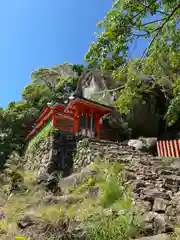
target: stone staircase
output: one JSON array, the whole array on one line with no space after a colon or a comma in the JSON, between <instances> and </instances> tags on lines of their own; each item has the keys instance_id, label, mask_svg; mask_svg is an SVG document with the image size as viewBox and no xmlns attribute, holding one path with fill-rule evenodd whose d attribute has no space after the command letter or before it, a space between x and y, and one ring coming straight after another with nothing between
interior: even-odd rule
<instances>
[{"instance_id":1,"label":"stone staircase","mask_svg":"<svg viewBox=\"0 0 180 240\"><path fill-rule=\"evenodd\" d=\"M78 142L76 154L74 157L74 172L80 172L85 167L99 157L103 157L106 160L125 164L124 176L125 180L124 184L131 184L133 193L133 199L135 208L142 214L142 222L145 234L150 236L172 232L175 226L179 223L180 217L180 161L178 158L172 159L159 158L145 153L136 151L125 143L117 143L106 141L97 141L86 139ZM159 235L165 238L147 238L148 239L169 239L164 237L166 235Z\"/></svg>"}]
</instances>

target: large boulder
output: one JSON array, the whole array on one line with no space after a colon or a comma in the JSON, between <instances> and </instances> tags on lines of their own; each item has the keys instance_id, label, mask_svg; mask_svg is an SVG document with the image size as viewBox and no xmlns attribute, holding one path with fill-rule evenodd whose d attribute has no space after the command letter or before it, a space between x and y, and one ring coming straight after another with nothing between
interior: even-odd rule
<instances>
[{"instance_id":1,"label":"large boulder","mask_svg":"<svg viewBox=\"0 0 180 240\"><path fill-rule=\"evenodd\" d=\"M73 77L77 77L78 75L78 74L75 70L74 72L73 65L74 64L66 63L62 63L64 64L59 64L53 67L52 69L56 71L59 75L61 77L68 77L72 76Z\"/></svg>"},{"instance_id":2,"label":"large boulder","mask_svg":"<svg viewBox=\"0 0 180 240\"><path fill-rule=\"evenodd\" d=\"M164 131L165 127L165 123L163 118L166 111L166 100L165 95L158 84L156 84L155 80L150 77L143 76L140 82L140 87L144 84L148 85L151 89L150 91L142 93L144 101L143 103L139 102L127 116L123 116L116 111L112 115L111 119L115 120L109 122L110 127L114 128L119 137L118 125L122 130L122 122L128 123L127 129L131 129L131 136L135 138L141 136L151 137L158 136ZM88 69L83 72L78 82L76 90L74 96L87 99L110 107L114 106L114 102L122 91L112 91L124 85L122 83L113 79L110 74L103 74L99 71L93 70ZM122 140L120 139L117 136L117 140Z\"/></svg>"},{"instance_id":3,"label":"large boulder","mask_svg":"<svg viewBox=\"0 0 180 240\"><path fill-rule=\"evenodd\" d=\"M112 111L112 114L107 114L102 117L102 122L104 126L108 129L111 129L112 131L111 139L115 141L122 141L130 139L131 135L131 129L129 127L127 122L125 122L121 115L118 111L114 109L114 111Z\"/></svg>"},{"instance_id":4,"label":"large boulder","mask_svg":"<svg viewBox=\"0 0 180 240\"><path fill-rule=\"evenodd\" d=\"M117 83L112 77L110 74L103 74L99 71L95 70L86 69L82 74L78 82L76 90L74 95L78 97L83 98L108 106L113 106L113 100L115 96L115 92L111 91L111 92L107 90L111 90L116 88L122 83Z\"/></svg>"},{"instance_id":5,"label":"large boulder","mask_svg":"<svg viewBox=\"0 0 180 240\"><path fill-rule=\"evenodd\" d=\"M129 140L128 145L129 146L133 147L136 150L149 153L151 154L155 154L156 152L156 148L157 138L153 137L155 138L144 138L142 137L138 139L133 139Z\"/></svg>"},{"instance_id":6,"label":"large boulder","mask_svg":"<svg viewBox=\"0 0 180 240\"><path fill-rule=\"evenodd\" d=\"M135 105L133 109L130 113L126 118L127 123L128 122L129 126L132 130L132 137L137 137L142 136L151 137L158 136L164 131L165 127L164 115L166 111L166 109L167 101L164 93L161 89L159 85L150 77L142 77L140 86L139 87L143 84L149 85L150 89L152 87L150 91L142 93L144 102L140 102L136 105Z\"/></svg>"}]
</instances>

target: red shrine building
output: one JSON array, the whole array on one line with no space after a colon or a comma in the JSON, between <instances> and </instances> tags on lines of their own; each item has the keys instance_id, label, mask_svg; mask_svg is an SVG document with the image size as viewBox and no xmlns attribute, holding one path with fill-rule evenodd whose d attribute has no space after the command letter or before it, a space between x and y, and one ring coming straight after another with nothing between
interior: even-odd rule
<instances>
[{"instance_id":1,"label":"red shrine building","mask_svg":"<svg viewBox=\"0 0 180 240\"><path fill-rule=\"evenodd\" d=\"M111 140L111 130L104 127L101 121L102 116L106 114L110 114L112 112L112 108L107 107L87 100L77 98L70 101L67 106L60 104L55 104L54 106L46 108L38 119L35 121L33 129L29 134L26 139L30 141L40 134L46 127L50 126L54 129L58 131L63 135L74 137L87 137L101 139L107 139Z\"/></svg>"}]
</instances>

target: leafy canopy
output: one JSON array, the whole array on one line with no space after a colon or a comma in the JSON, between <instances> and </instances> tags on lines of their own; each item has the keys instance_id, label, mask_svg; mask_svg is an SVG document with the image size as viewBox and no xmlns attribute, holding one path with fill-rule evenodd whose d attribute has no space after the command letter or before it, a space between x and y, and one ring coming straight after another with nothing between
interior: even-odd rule
<instances>
[{"instance_id":1,"label":"leafy canopy","mask_svg":"<svg viewBox=\"0 0 180 240\"><path fill-rule=\"evenodd\" d=\"M43 110L47 105L48 102L58 102L62 103L64 101L63 96L71 94L75 90L79 75L83 70L83 66L76 64L77 65L62 64L49 69L42 68L35 71L31 74L32 83L28 85L23 89L22 96L22 101L18 102L10 102L7 108L5 109L0 108L0 167L4 164L8 156L14 151L16 151L21 154L24 150L25 143L25 139L31 129L34 122L39 116ZM62 73L64 71L63 77L58 69L62 69Z\"/></svg>"},{"instance_id":2,"label":"leafy canopy","mask_svg":"<svg viewBox=\"0 0 180 240\"><path fill-rule=\"evenodd\" d=\"M157 36L161 36L163 28L168 28L168 25L174 22L178 23L179 16L180 12L180 4L178 0L141 0L143 1L135 0L115 0L112 7L105 17L101 22L97 24L98 27L104 29L101 33L97 35L97 41L92 43L84 59L92 66L99 67L104 70L115 70L127 61L130 44L134 42L137 38L149 38L151 41L150 46L153 43ZM160 17L152 21L148 21L149 17L157 16L157 13Z\"/></svg>"},{"instance_id":3,"label":"leafy canopy","mask_svg":"<svg viewBox=\"0 0 180 240\"><path fill-rule=\"evenodd\" d=\"M144 85L140 87L140 80L144 75L148 75L154 78L158 84L159 84L164 88L164 92L169 92L171 96L171 90L173 87L173 98L166 116L167 121L170 123L176 122L180 113L179 102L180 104L179 89L179 78L180 74L179 70L180 50L180 27L179 23L180 17L180 4L179 0L121 0L114 0L112 7L101 22L96 25L102 30L97 34L96 41L91 44L85 58L89 65L89 67L99 68L103 71L113 71L114 78L125 83L124 89L120 92L120 96L117 101L116 105L122 113L128 114L139 101L143 102L142 93L145 91L151 91L148 87ZM129 50L131 46L135 44L138 39L147 39L150 45L141 54L141 58L137 59L129 60L130 56Z\"/></svg>"}]
</instances>

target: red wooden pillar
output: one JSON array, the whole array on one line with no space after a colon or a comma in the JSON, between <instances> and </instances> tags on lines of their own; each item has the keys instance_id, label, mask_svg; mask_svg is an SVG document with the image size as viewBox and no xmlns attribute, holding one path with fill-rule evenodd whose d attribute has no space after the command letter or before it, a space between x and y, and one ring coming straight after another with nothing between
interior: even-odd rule
<instances>
[{"instance_id":1,"label":"red wooden pillar","mask_svg":"<svg viewBox=\"0 0 180 240\"><path fill-rule=\"evenodd\" d=\"M93 137L93 128L94 130L93 125L94 120L93 122L94 115L93 112L91 112L90 117L90 135L92 139Z\"/></svg>"},{"instance_id":2,"label":"red wooden pillar","mask_svg":"<svg viewBox=\"0 0 180 240\"><path fill-rule=\"evenodd\" d=\"M180 140L177 140L177 143L179 152L180 154Z\"/></svg>"},{"instance_id":3,"label":"red wooden pillar","mask_svg":"<svg viewBox=\"0 0 180 240\"><path fill-rule=\"evenodd\" d=\"M164 156L163 150L162 141L159 141L159 146L160 152L160 156Z\"/></svg>"},{"instance_id":4,"label":"red wooden pillar","mask_svg":"<svg viewBox=\"0 0 180 240\"><path fill-rule=\"evenodd\" d=\"M180 157L180 155L178 147L178 141L176 140L172 141L174 142L175 153L176 157Z\"/></svg>"},{"instance_id":5,"label":"red wooden pillar","mask_svg":"<svg viewBox=\"0 0 180 240\"><path fill-rule=\"evenodd\" d=\"M53 112L52 117L52 127L55 127L56 125L56 113Z\"/></svg>"},{"instance_id":6,"label":"red wooden pillar","mask_svg":"<svg viewBox=\"0 0 180 240\"><path fill-rule=\"evenodd\" d=\"M97 138L100 139L100 117L98 116L96 116L95 121L95 127L97 134Z\"/></svg>"},{"instance_id":7,"label":"red wooden pillar","mask_svg":"<svg viewBox=\"0 0 180 240\"><path fill-rule=\"evenodd\" d=\"M74 135L77 136L79 131L79 118L80 120L79 113L79 109L76 109L74 117Z\"/></svg>"},{"instance_id":8,"label":"red wooden pillar","mask_svg":"<svg viewBox=\"0 0 180 240\"><path fill-rule=\"evenodd\" d=\"M157 150L158 156L161 156L159 143L158 141L156 145L157 145Z\"/></svg>"},{"instance_id":9,"label":"red wooden pillar","mask_svg":"<svg viewBox=\"0 0 180 240\"><path fill-rule=\"evenodd\" d=\"M86 137L88 134L88 113L87 115L86 113L85 118L86 124L85 122L86 130L85 128L86 132Z\"/></svg>"}]
</instances>

